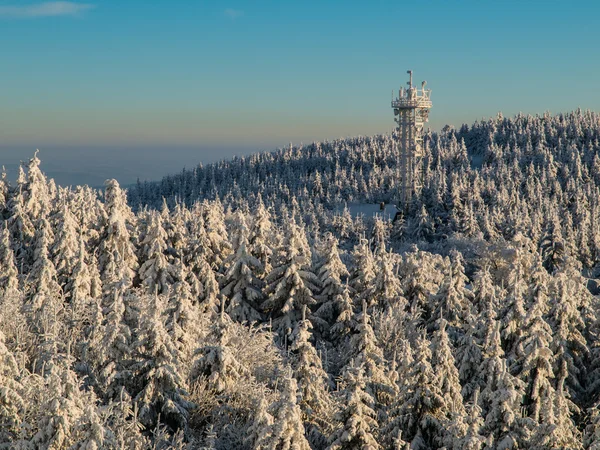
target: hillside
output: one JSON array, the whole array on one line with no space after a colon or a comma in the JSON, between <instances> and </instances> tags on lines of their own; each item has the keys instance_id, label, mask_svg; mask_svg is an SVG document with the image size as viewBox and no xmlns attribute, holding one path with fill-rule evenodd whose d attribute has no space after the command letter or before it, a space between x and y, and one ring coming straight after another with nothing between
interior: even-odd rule
<instances>
[{"instance_id":1,"label":"hillside","mask_svg":"<svg viewBox=\"0 0 600 450\"><path fill-rule=\"evenodd\" d=\"M394 200L396 159L390 136L362 137L288 148L204 166L124 191L115 180L108 180L103 193L86 187L64 188L45 178L36 155L23 167L16 184L0 181L0 448L213 449L521 449L592 449L600 447L600 304L593 288L600 261L600 114L578 111L569 114L496 118L426 136L424 187L411 211L398 222L352 215L345 205Z\"/></svg>"},{"instance_id":2,"label":"hillside","mask_svg":"<svg viewBox=\"0 0 600 450\"><path fill-rule=\"evenodd\" d=\"M425 140L424 188L406 220L403 231L405 240L432 240L458 233L464 236L482 236L487 242L499 237L509 239L520 231L538 245L544 235L557 228L575 247L573 254L587 268L593 268L598 261L597 235L598 191L600 180L600 115L592 112L575 111L567 114L535 116L498 117L461 127L460 131L447 126L441 133L430 133ZM161 182L139 184L128 191L132 206L145 205L160 208L165 200L170 207L180 202L190 207L197 201L219 198L226 207L247 209L255 205L258 197L278 215L287 215L290 206L297 219L309 224L318 222L322 229L329 229L344 219L332 216L333 212L352 202L366 203L391 202L396 198L397 160L390 135L348 139L287 148L203 166L164 178Z\"/></svg>"}]
</instances>

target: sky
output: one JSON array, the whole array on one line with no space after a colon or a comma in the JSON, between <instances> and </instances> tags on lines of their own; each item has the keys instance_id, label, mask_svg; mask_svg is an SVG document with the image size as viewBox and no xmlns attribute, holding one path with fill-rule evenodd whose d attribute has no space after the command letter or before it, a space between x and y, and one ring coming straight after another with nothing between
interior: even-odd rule
<instances>
[{"instance_id":1,"label":"sky","mask_svg":"<svg viewBox=\"0 0 600 450\"><path fill-rule=\"evenodd\" d=\"M300 1L100 0L66 1L0 0L0 163L12 171L39 147L44 171L60 183L101 185L106 178L117 178L122 184L159 179L164 175L228 157L321 140L389 132L393 126L391 92L406 84L408 68L414 71L415 83L426 79L433 93L429 127L436 130L447 124L458 126L498 114L565 112L578 108L600 110L600 57L600 3L592 1L485 0L437 1Z\"/></svg>"}]
</instances>

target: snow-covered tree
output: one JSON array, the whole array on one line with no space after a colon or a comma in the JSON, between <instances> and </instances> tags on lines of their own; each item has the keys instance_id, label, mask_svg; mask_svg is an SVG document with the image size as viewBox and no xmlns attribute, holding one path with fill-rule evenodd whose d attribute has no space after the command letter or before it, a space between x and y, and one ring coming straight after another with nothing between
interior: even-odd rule
<instances>
[{"instance_id":1,"label":"snow-covered tree","mask_svg":"<svg viewBox=\"0 0 600 450\"><path fill-rule=\"evenodd\" d=\"M196 348L197 343L203 332L206 327L204 319L199 308L195 305L190 286L187 282L187 270L180 259L176 264L175 269L175 274L178 280L170 289L166 313L166 327L168 332L178 351L178 358L184 367L185 363L189 362Z\"/></svg>"},{"instance_id":2,"label":"snow-covered tree","mask_svg":"<svg viewBox=\"0 0 600 450\"><path fill-rule=\"evenodd\" d=\"M345 360L349 360L349 364L355 363L361 365L367 378L367 388L369 392L377 402L377 406L384 405L388 406L392 402L395 395L395 385L389 378L386 368L387 363L382 350L379 345L371 324L369 323L370 319L368 312L366 301L363 301L363 307L362 312L356 320L357 326L354 334L351 338L348 347Z\"/></svg>"},{"instance_id":3,"label":"snow-covered tree","mask_svg":"<svg viewBox=\"0 0 600 450\"><path fill-rule=\"evenodd\" d=\"M130 368L130 360L132 352L132 331L125 319L126 308L123 291L115 289L111 300L106 306L102 323L98 325L94 331L94 335L89 344L91 353L89 356L98 382L105 396L110 399L115 398L121 394L123 387L128 386L131 375Z\"/></svg>"},{"instance_id":4,"label":"snow-covered tree","mask_svg":"<svg viewBox=\"0 0 600 450\"><path fill-rule=\"evenodd\" d=\"M452 413L463 416L465 412L461 392L461 386L459 376L448 335L446 330L447 322L442 318L438 323L438 328L434 333L431 343L432 351L432 366L436 376L436 384L441 391L446 404Z\"/></svg>"},{"instance_id":5,"label":"snow-covered tree","mask_svg":"<svg viewBox=\"0 0 600 450\"><path fill-rule=\"evenodd\" d=\"M282 379L282 387L281 398L272 405L273 426L272 424L270 435L265 443L263 448L277 450L291 449L304 450L310 450L310 445L305 435L305 431L301 415L301 409L297 402L297 382L290 374Z\"/></svg>"},{"instance_id":6,"label":"snow-covered tree","mask_svg":"<svg viewBox=\"0 0 600 450\"><path fill-rule=\"evenodd\" d=\"M319 305L316 311L314 319L319 331L323 332L330 331L330 327L334 324L342 313L346 310L346 319L342 318L342 322L347 319L348 311L352 309L352 301L343 293L348 287L342 282L343 277L347 280L349 273L345 265L340 258L337 238L330 234L327 234L320 247L319 252L321 256L321 260L316 271L318 275L321 287L321 293L316 297L318 301Z\"/></svg>"},{"instance_id":7,"label":"snow-covered tree","mask_svg":"<svg viewBox=\"0 0 600 450\"><path fill-rule=\"evenodd\" d=\"M105 209L107 217L107 222L101 240L99 251L99 267L106 294L110 298L112 289L117 286L127 288L132 285L138 263L134 245L131 234L134 230L135 220L134 216L126 202L126 196L115 179L105 181Z\"/></svg>"},{"instance_id":8,"label":"snow-covered tree","mask_svg":"<svg viewBox=\"0 0 600 450\"><path fill-rule=\"evenodd\" d=\"M41 162L37 156L38 150L29 161L27 169L27 180L24 186L24 209L32 223L37 223L39 219L45 216L50 211L51 194L48 183L45 176L41 171L39 166Z\"/></svg>"},{"instance_id":9,"label":"snow-covered tree","mask_svg":"<svg viewBox=\"0 0 600 450\"><path fill-rule=\"evenodd\" d=\"M377 415L374 409L374 399L366 389L367 381L362 364L353 361L347 368L343 376L343 394L345 407L338 414L337 420L340 424L338 429L333 433L330 439L330 444L327 450L357 449L376 450L382 448L377 439Z\"/></svg>"},{"instance_id":10,"label":"snow-covered tree","mask_svg":"<svg viewBox=\"0 0 600 450\"><path fill-rule=\"evenodd\" d=\"M216 272L220 272L223 268L224 263L232 251L232 247L228 239L228 235L225 223L225 218L222 204L218 198L213 202L203 202L203 213L206 230L206 237L208 246L207 251L207 261Z\"/></svg>"},{"instance_id":11,"label":"snow-covered tree","mask_svg":"<svg viewBox=\"0 0 600 450\"><path fill-rule=\"evenodd\" d=\"M263 271L260 275L261 280L271 271L271 262L273 242L273 233L274 229L270 213L263 203L260 197L249 230L248 243L249 249L249 253L257 259L261 263L261 267Z\"/></svg>"},{"instance_id":12,"label":"snow-covered tree","mask_svg":"<svg viewBox=\"0 0 600 450\"><path fill-rule=\"evenodd\" d=\"M408 380L400 396L392 407L390 413L390 420L387 430L399 429L403 431L402 435L411 443L411 447L417 450L429 448L438 448L443 445L444 429L444 420L449 407L445 402L444 394L439 387L437 377L431 364L432 356L429 342L424 335L420 335L416 340L414 348L415 352L413 364L408 374Z\"/></svg>"},{"instance_id":13,"label":"snow-covered tree","mask_svg":"<svg viewBox=\"0 0 600 450\"><path fill-rule=\"evenodd\" d=\"M74 269L76 259L79 252L79 241L77 235L77 230L78 226L72 213L66 201L63 204L57 219L59 225L55 238L54 244L52 248L53 262L57 271L58 279L60 284L64 288Z\"/></svg>"},{"instance_id":14,"label":"snow-covered tree","mask_svg":"<svg viewBox=\"0 0 600 450\"><path fill-rule=\"evenodd\" d=\"M21 426L25 409L25 401L22 396L23 387L20 381L20 371L17 362L12 353L5 345L5 336L0 329L0 447L14 441L19 434L19 427Z\"/></svg>"},{"instance_id":15,"label":"snow-covered tree","mask_svg":"<svg viewBox=\"0 0 600 450\"><path fill-rule=\"evenodd\" d=\"M333 403L328 391L329 377L323 368L321 360L314 346L310 341L312 325L306 317L306 307L304 307L302 320L297 323L291 338L292 344L289 348L292 352L292 362L293 374L298 383L300 399L299 403L303 413L303 420L318 426L327 423L332 410Z\"/></svg>"},{"instance_id":16,"label":"snow-covered tree","mask_svg":"<svg viewBox=\"0 0 600 450\"><path fill-rule=\"evenodd\" d=\"M314 292L318 290L319 279L310 270L311 256L304 231L297 225L291 224L287 232L284 242L278 249L272 271L267 275L265 291L268 297L261 306L273 321L273 326L282 338L289 336L294 326L301 317L303 307L315 304Z\"/></svg>"},{"instance_id":17,"label":"snow-covered tree","mask_svg":"<svg viewBox=\"0 0 600 450\"><path fill-rule=\"evenodd\" d=\"M341 294L337 295L335 300L338 311L338 315L335 322L331 327L329 331L335 342L343 342L357 326L356 319L356 315L353 307L353 303L348 286L345 285Z\"/></svg>"},{"instance_id":18,"label":"snow-covered tree","mask_svg":"<svg viewBox=\"0 0 600 450\"><path fill-rule=\"evenodd\" d=\"M585 282L579 273L572 268L566 267L557 272L554 278L551 295L550 318L553 330L552 348L554 355L554 369L557 373L565 362L566 370L565 388L574 396L581 396L584 392L582 380L586 379L586 369L584 360L588 352L587 343L584 336L585 330L584 313L586 300L589 293L583 284Z\"/></svg>"},{"instance_id":19,"label":"snow-covered tree","mask_svg":"<svg viewBox=\"0 0 600 450\"><path fill-rule=\"evenodd\" d=\"M259 449L266 448L273 436L273 431L274 419L268 410L269 405L264 397L261 397L255 410L253 416L252 424L249 426L245 440L248 443L254 448Z\"/></svg>"},{"instance_id":20,"label":"snow-covered tree","mask_svg":"<svg viewBox=\"0 0 600 450\"><path fill-rule=\"evenodd\" d=\"M453 250L451 254L450 263L450 267L442 284L438 292L435 297L436 307L432 314L431 320L436 320L441 317L445 318L451 325L458 325L462 324L471 311L471 304L472 294L466 287L469 281L465 274L463 258L459 252Z\"/></svg>"},{"instance_id":21,"label":"snow-covered tree","mask_svg":"<svg viewBox=\"0 0 600 450\"><path fill-rule=\"evenodd\" d=\"M25 196L24 194L26 179L25 173L20 165L17 181L16 191L9 200L7 225L12 239L13 249L16 257L20 264L25 265L30 264L28 251L28 247L35 235L35 227L25 208Z\"/></svg>"},{"instance_id":22,"label":"snow-covered tree","mask_svg":"<svg viewBox=\"0 0 600 450\"><path fill-rule=\"evenodd\" d=\"M403 296L400 281L394 272L393 255L384 249L378 251L378 256L376 264L376 275L370 286L364 291L364 297L370 307L376 305L382 308L389 308L393 306L397 306L401 309L405 308L407 303Z\"/></svg>"},{"instance_id":23,"label":"snow-covered tree","mask_svg":"<svg viewBox=\"0 0 600 450\"><path fill-rule=\"evenodd\" d=\"M16 260L11 246L10 235L7 226L2 231L2 235L0 243L0 267L2 267L2 271L0 274L0 292L2 295L1 303L5 301L18 292L19 288L18 271L16 265Z\"/></svg>"},{"instance_id":24,"label":"snow-covered tree","mask_svg":"<svg viewBox=\"0 0 600 450\"><path fill-rule=\"evenodd\" d=\"M156 292L163 294L167 293L170 285L174 283L174 268L166 255L167 247L167 234L162 225L161 215L155 213L150 215L150 222L145 236L141 244L142 248L140 256L140 265L138 273L141 283L149 294Z\"/></svg>"},{"instance_id":25,"label":"snow-covered tree","mask_svg":"<svg viewBox=\"0 0 600 450\"><path fill-rule=\"evenodd\" d=\"M193 382L198 380L202 377L206 380L210 388L220 394L229 390L244 377L247 373L246 367L236 359L229 344L232 337L232 327L231 320L224 310L224 304L222 301L220 313L216 322L211 329L206 344L196 350L196 360L193 367L191 377Z\"/></svg>"},{"instance_id":26,"label":"snow-covered tree","mask_svg":"<svg viewBox=\"0 0 600 450\"><path fill-rule=\"evenodd\" d=\"M139 410L139 417L142 424L148 428L152 428L160 421L174 430L187 428L188 413L192 405L186 398L187 394L185 380L181 379L177 348L173 340L167 331L165 324L165 298L156 294L143 298L147 303L137 331L137 341L133 344L134 350L135 362L132 367L132 372L135 378L135 385L137 393L134 398Z\"/></svg>"},{"instance_id":27,"label":"snow-covered tree","mask_svg":"<svg viewBox=\"0 0 600 450\"><path fill-rule=\"evenodd\" d=\"M554 390L551 380L555 377L552 366L554 356L550 346L552 342L552 330L543 317L546 298L540 292L526 317L526 332L522 344L523 357L522 362L521 377L527 384L524 406L528 409L529 415L536 423L540 422L544 398L553 398Z\"/></svg>"},{"instance_id":28,"label":"snow-covered tree","mask_svg":"<svg viewBox=\"0 0 600 450\"><path fill-rule=\"evenodd\" d=\"M229 267L223 279L223 288L220 292L229 299L227 311L232 319L242 322L254 322L261 319L259 308L262 297L260 276L263 270L261 262L249 252L248 231L244 214L238 211L235 216L235 221L233 228L234 253L229 258L228 265Z\"/></svg>"},{"instance_id":29,"label":"snow-covered tree","mask_svg":"<svg viewBox=\"0 0 600 450\"><path fill-rule=\"evenodd\" d=\"M356 294L357 298L363 299L367 289L371 287L376 275L376 270L375 261L367 240L363 238L355 248L352 253L354 265L350 276L349 283L351 287Z\"/></svg>"}]
</instances>

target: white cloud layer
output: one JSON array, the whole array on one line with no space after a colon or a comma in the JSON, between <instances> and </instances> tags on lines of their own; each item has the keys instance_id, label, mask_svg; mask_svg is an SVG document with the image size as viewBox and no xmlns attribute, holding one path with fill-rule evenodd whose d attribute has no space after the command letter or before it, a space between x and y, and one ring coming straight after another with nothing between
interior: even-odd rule
<instances>
[{"instance_id":1,"label":"white cloud layer","mask_svg":"<svg viewBox=\"0 0 600 450\"><path fill-rule=\"evenodd\" d=\"M224 14L232 20L242 16L244 14L242 10L238 10L231 8L227 8L226 10L225 8Z\"/></svg>"},{"instance_id":2,"label":"white cloud layer","mask_svg":"<svg viewBox=\"0 0 600 450\"><path fill-rule=\"evenodd\" d=\"M11 18L19 18L23 19L32 18L65 16L75 16L94 8L96 5L85 3L78 3L66 1L55 1L53 2L47 2L25 5L20 5L0 6L0 17Z\"/></svg>"}]
</instances>

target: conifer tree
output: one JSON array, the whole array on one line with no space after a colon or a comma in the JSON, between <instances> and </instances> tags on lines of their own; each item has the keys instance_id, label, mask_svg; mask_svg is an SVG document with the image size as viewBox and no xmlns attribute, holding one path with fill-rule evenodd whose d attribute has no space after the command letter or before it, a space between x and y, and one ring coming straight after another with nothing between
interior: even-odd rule
<instances>
[{"instance_id":1,"label":"conifer tree","mask_svg":"<svg viewBox=\"0 0 600 450\"><path fill-rule=\"evenodd\" d=\"M209 244L204 221L201 211L199 211L198 206L195 206L191 213L192 217L191 221L189 225L190 229L190 238L185 253L184 261L193 273L199 276L201 269L204 264L208 264L208 260Z\"/></svg>"},{"instance_id":2,"label":"conifer tree","mask_svg":"<svg viewBox=\"0 0 600 450\"><path fill-rule=\"evenodd\" d=\"M464 450L481 450L485 444L485 438L479 433L483 425L483 420L481 416L481 409L478 403L479 390L476 390L473 397L473 401L468 405L466 421L467 429L465 435L453 442L453 448Z\"/></svg>"},{"instance_id":3,"label":"conifer tree","mask_svg":"<svg viewBox=\"0 0 600 450\"><path fill-rule=\"evenodd\" d=\"M585 288L579 283L582 283L581 276L571 268L565 268L557 271L552 288L552 304L550 308L550 320L553 326L552 348L554 355L554 370L558 373L564 362L566 370L566 389L574 396L581 396L584 391L581 381L586 379L584 359L589 351L586 340L583 334L585 330L585 325L582 313L584 307L582 298L590 294L582 292Z\"/></svg>"},{"instance_id":4,"label":"conifer tree","mask_svg":"<svg viewBox=\"0 0 600 450\"><path fill-rule=\"evenodd\" d=\"M190 219L189 214L190 216L189 210L179 202L177 202L171 214L164 222L163 227L167 227L166 230L168 238L168 247L173 249L178 259L182 259L184 257L184 253L189 245L189 231L186 224Z\"/></svg>"},{"instance_id":5,"label":"conifer tree","mask_svg":"<svg viewBox=\"0 0 600 450\"><path fill-rule=\"evenodd\" d=\"M376 266L376 275L370 287L365 291L364 296L370 306L376 305L385 309L395 306L402 310L406 307L407 302L402 295L402 291L400 281L394 271L392 254L383 249L379 251Z\"/></svg>"},{"instance_id":6,"label":"conifer tree","mask_svg":"<svg viewBox=\"0 0 600 450\"><path fill-rule=\"evenodd\" d=\"M99 266L106 297L110 298L112 289L120 286L126 289L132 285L138 264L134 245L133 245L131 233L135 224L134 216L126 202L125 194L116 180L107 180L105 184L105 211L108 218L99 249Z\"/></svg>"},{"instance_id":7,"label":"conifer tree","mask_svg":"<svg viewBox=\"0 0 600 450\"><path fill-rule=\"evenodd\" d=\"M64 201L60 212L57 219L59 224L52 249L53 259L60 285L64 288L73 271L79 248L79 243L77 237L77 225L66 201Z\"/></svg>"},{"instance_id":8,"label":"conifer tree","mask_svg":"<svg viewBox=\"0 0 600 450\"><path fill-rule=\"evenodd\" d=\"M61 287L58 283L56 270L52 262L49 258L48 247L51 240L51 234L50 226L44 217L40 221L40 226L36 234L34 256L34 263L31 269L30 275L32 279L28 302L25 306L26 310L29 314L34 331L40 338L36 360L39 365L34 371L53 358L60 343L60 338L64 324L64 306Z\"/></svg>"},{"instance_id":9,"label":"conifer tree","mask_svg":"<svg viewBox=\"0 0 600 450\"><path fill-rule=\"evenodd\" d=\"M218 198L213 203L203 202L203 213L206 230L206 237L208 246L207 261L216 273L221 273L224 268L223 265L227 258L232 253L232 247L228 239L228 235L225 223L225 217L222 204Z\"/></svg>"},{"instance_id":10,"label":"conifer tree","mask_svg":"<svg viewBox=\"0 0 600 450\"><path fill-rule=\"evenodd\" d=\"M203 261L199 269L198 281L200 292L199 306L202 313L214 318L218 313L220 306L220 290L215 273L210 266L208 262Z\"/></svg>"},{"instance_id":11,"label":"conifer tree","mask_svg":"<svg viewBox=\"0 0 600 450\"><path fill-rule=\"evenodd\" d=\"M441 447L443 443L443 434L444 420L448 407L445 402L444 395L437 383L438 381L431 363L432 355L428 340L421 334L415 342L415 349L414 362L408 375L409 380L399 399L394 405L390 414L391 419L388 430L394 427L403 431L403 435L411 442L411 448L418 450L435 447Z\"/></svg>"},{"instance_id":12,"label":"conifer tree","mask_svg":"<svg viewBox=\"0 0 600 450\"><path fill-rule=\"evenodd\" d=\"M25 207L25 199L24 192L26 180L25 174L21 166L19 168L19 175L17 181L16 191L9 200L7 225L9 229L15 256L20 265L27 265L31 264L31 255L28 254L28 247L33 239L35 234L34 224L27 213Z\"/></svg>"},{"instance_id":13,"label":"conifer tree","mask_svg":"<svg viewBox=\"0 0 600 450\"><path fill-rule=\"evenodd\" d=\"M544 266L549 273L553 273L557 268L561 266L565 256L565 247L563 239L561 226L557 216L548 220L547 223L545 232L540 243L540 250Z\"/></svg>"},{"instance_id":14,"label":"conifer tree","mask_svg":"<svg viewBox=\"0 0 600 450\"><path fill-rule=\"evenodd\" d=\"M235 222L233 226L234 253L229 257L228 268L223 280L223 288L221 293L229 299L229 304L227 310L231 318L240 322L254 322L261 319L261 315L258 310L262 297L260 275L263 269L260 261L249 252L248 231L244 214L238 211L235 215Z\"/></svg>"},{"instance_id":15,"label":"conifer tree","mask_svg":"<svg viewBox=\"0 0 600 450\"><path fill-rule=\"evenodd\" d=\"M161 216L155 213L150 215L150 223L146 235L141 243L142 247L140 258L140 267L138 273L142 285L149 294L156 292L163 294L167 293L170 285L174 283L174 268L166 255L167 247L167 235L162 225Z\"/></svg>"},{"instance_id":16,"label":"conifer tree","mask_svg":"<svg viewBox=\"0 0 600 450\"><path fill-rule=\"evenodd\" d=\"M353 361L344 372L343 381L344 388L343 392L345 408L339 412L337 418L340 426L333 434L330 439L330 444L327 450L336 450L349 449L379 450L381 447L376 438L377 428L377 415L374 409L374 399L366 389L366 380L362 364Z\"/></svg>"},{"instance_id":17,"label":"conifer tree","mask_svg":"<svg viewBox=\"0 0 600 450\"><path fill-rule=\"evenodd\" d=\"M104 395L109 399L113 399L120 395L124 386L129 388L129 379L131 375L129 364L132 351L132 331L125 319L126 309L124 295L121 289L115 289L111 300L104 311L104 320L96 329L90 342L91 362Z\"/></svg>"},{"instance_id":18,"label":"conifer tree","mask_svg":"<svg viewBox=\"0 0 600 450\"><path fill-rule=\"evenodd\" d=\"M357 246L355 246L352 253L354 264L349 280L349 284L355 294L356 298L360 299L364 298L366 291L371 287L376 275L375 261L366 239L362 238Z\"/></svg>"},{"instance_id":19,"label":"conifer tree","mask_svg":"<svg viewBox=\"0 0 600 450\"><path fill-rule=\"evenodd\" d=\"M503 347L509 360L512 361L520 359L518 355L519 351L518 346L523 334L523 330L527 313L525 309L525 297L527 285L525 283L524 265L519 250L512 267L508 275L508 295L506 301L507 305L502 312L501 322L502 326Z\"/></svg>"},{"instance_id":20,"label":"conifer tree","mask_svg":"<svg viewBox=\"0 0 600 450\"><path fill-rule=\"evenodd\" d=\"M273 234L274 228L271 219L271 215L265 205L260 197L258 203L249 231L248 241L249 253L257 259L261 264L262 271L259 278L263 279L271 270L271 260L273 252L272 248Z\"/></svg>"},{"instance_id":21,"label":"conifer tree","mask_svg":"<svg viewBox=\"0 0 600 450\"><path fill-rule=\"evenodd\" d=\"M210 388L221 395L229 390L243 377L247 375L247 370L235 357L230 346L231 334L231 320L224 310L225 308L224 303L222 300L219 316L210 331L206 344L195 351L197 358L192 369L191 378L193 382L198 381L201 377L205 378Z\"/></svg>"},{"instance_id":22,"label":"conifer tree","mask_svg":"<svg viewBox=\"0 0 600 450\"><path fill-rule=\"evenodd\" d=\"M34 156L29 160L27 174L27 180L24 186L24 209L32 223L36 223L50 211L51 193L46 178L39 168L41 162L37 156L37 149Z\"/></svg>"},{"instance_id":23,"label":"conifer tree","mask_svg":"<svg viewBox=\"0 0 600 450\"><path fill-rule=\"evenodd\" d=\"M407 300L410 314L419 318L419 322L427 323L434 319L433 316L435 308L435 296L439 290L444 279L444 275L441 270L444 261L441 257L432 255L413 246L404 258L400 268L399 276L401 280L404 294L404 296Z\"/></svg>"},{"instance_id":24,"label":"conifer tree","mask_svg":"<svg viewBox=\"0 0 600 450\"><path fill-rule=\"evenodd\" d=\"M413 236L419 240L428 240L434 236L435 231L435 227L433 222L425 206L426 205L421 205L421 208L418 214L409 222L408 226L409 234Z\"/></svg>"},{"instance_id":25,"label":"conifer tree","mask_svg":"<svg viewBox=\"0 0 600 450\"><path fill-rule=\"evenodd\" d=\"M23 387L19 380L19 368L15 359L12 353L5 345L5 336L0 328L0 447L14 441L19 434L19 428L22 423L22 416L25 409L25 402L22 396Z\"/></svg>"},{"instance_id":26,"label":"conifer tree","mask_svg":"<svg viewBox=\"0 0 600 450\"><path fill-rule=\"evenodd\" d=\"M374 218L373 227L371 241L371 246L373 253L377 256L382 252L386 250L390 232L387 222L383 220L379 215Z\"/></svg>"},{"instance_id":27,"label":"conifer tree","mask_svg":"<svg viewBox=\"0 0 600 450\"><path fill-rule=\"evenodd\" d=\"M271 271L265 280L267 285L265 291L268 297L261 305L273 320L273 327L279 334L283 339L291 333L296 322L300 319L303 306L310 306L316 303L314 295L318 288L319 279L310 271L311 255L304 232L297 224L291 224L286 234L285 240L278 250L278 254Z\"/></svg>"},{"instance_id":28,"label":"conifer tree","mask_svg":"<svg viewBox=\"0 0 600 450\"><path fill-rule=\"evenodd\" d=\"M540 415L540 419L541 423L535 428L529 444L530 448L537 450L548 449L582 449L583 447L579 430L574 425L571 418L571 411L578 409L570 401L567 397L564 388L564 376L558 382L558 388L555 392L551 390L543 391L541 402L543 406ZM563 366L562 372L566 373L566 367ZM566 361L562 364L566 366Z\"/></svg>"},{"instance_id":29,"label":"conifer tree","mask_svg":"<svg viewBox=\"0 0 600 450\"><path fill-rule=\"evenodd\" d=\"M17 270L15 257L11 247L10 236L7 226L2 229L2 235L0 243L0 265L3 269L0 275L0 292L2 295L2 300L0 300L0 304L5 301L10 300L19 290L18 270Z\"/></svg>"},{"instance_id":30,"label":"conifer tree","mask_svg":"<svg viewBox=\"0 0 600 450\"><path fill-rule=\"evenodd\" d=\"M463 416L465 412L461 392L461 385L459 380L459 376L448 335L446 330L447 322L442 318L438 323L438 328L434 333L431 343L432 351L432 366L435 373L438 387L441 391L444 397L445 403L449 407L451 412Z\"/></svg>"},{"instance_id":31,"label":"conifer tree","mask_svg":"<svg viewBox=\"0 0 600 450\"><path fill-rule=\"evenodd\" d=\"M112 425L111 430L115 436L116 446L117 449L138 450L147 449L150 445L149 439L142 434L143 425L139 422L137 405L133 403L131 398L124 388L121 390L114 401L109 402L108 406L109 414L109 420Z\"/></svg>"},{"instance_id":32,"label":"conifer tree","mask_svg":"<svg viewBox=\"0 0 600 450\"><path fill-rule=\"evenodd\" d=\"M300 398L300 406L302 410L304 423L313 423L318 427L320 423L326 423L332 408L332 401L327 390L329 378L322 366L322 362L314 346L310 341L312 325L306 317L306 305L303 311L302 320L298 322L291 338L293 344L289 347L293 355L292 367L294 376L298 383Z\"/></svg>"},{"instance_id":33,"label":"conifer tree","mask_svg":"<svg viewBox=\"0 0 600 450\"><path fill-rule=\"evenodd\" d=\"M552 340L552 330L543 317L546 297L539 294L527 315L526 324L526 332L522 343L523 355L523 363L521 371L521 377L527 384L525 403L530 416L535 422L539 423L545 397L551 399L555 393L551 381L554 376L552 365L554 355L550 347Z\"/></svg>"},{"instance_id":34,"label":"conifer tree","mask_svg":"<svg viewBox=\"0 0 600 450\"><path fill-rule=\"evenodd\" d=\"M339 311L336 321L330 328L329 333L336 343L343 343L344 341L357 326L353 304L347 284L343 288L343 292L336 297L336 304Z\"/></svg>"},{"instance_id":35,"label":"conifer tree","mask_svg":"<svg viewBox=\"0 0 600 450\"><path fill-rule=\"evenodd\" d=\"M178 351L178 358L184 367L189 362L196 347L197 343L205 328L205 324L200 313L200 309L194 304L191 289L186 280L187 276L186 269L179 259L175 267L176 276L178 280L169 291L168 302L166 312L167 317L166 322L166 327L168 332Z\"/></svg>"},{"instance_id":36,"label":"conifer tree","mask_svg":"<svg viewBox=\"0 0 600 450\"><path fill-rule=\"evenodd\" d=\"M273 416L269 413L267 402L263 395L260 399L253 415L253 420L248 429L245 441L250 444L254 448L259 449L266 448L270 440L273 436L273 430L274 420Z\"/></svg>"},{"instance_id":37,"label":"conifer tree","mask_svg":"<svg viewBox=\"0 0 600 450\"><path fill-rule=\"evenodd\" d=\"M90 440L83 431L93 418L85 414L88 405L95 405L96 398L92 391L82 391L80 381L71 367L73 360L68 350L66 354L58 355L48 367L43 379L43 392L40 403L36 406L39 410L39 418L31 437L20 443L24 446L28 444L34 448L46 449L75 448L84 440Z\"/></svg>"},{"instance_id":38,"label":"conifer tree","mask_svg":"<svg viewBox=\"0 0 600 450\"><path fill-rule=\"evenodd\" d=\"M499 308L499 302L497 296L497 290L494 285L494 281L490 272L488 265L485 265L481 270L476 273L473 284L474 303L477 309L476 312L479 313L484 312L488 307L493 310Z\"/></svg>"},{"instance_id":39,"label":"conifer tree","mask_svg":"<svg viewBox=\"0 0 600 450\"><path fill-rule=\"evenodd\" d=\"M488 438L488 445L494 445L498 448L508 449L516 448L523 437L522 426L520 416L521 400L524 393L524 383L509 373L506 368L506 362L501 344L500 323L495 319L492 298L488 302L488 309L485 313L486 319L484 326L484 339L482 349L482 355L483 359L480 368L479 375L483 384L481 395L481 402L484 419L482 434Z\"/></svg>"},{"instance_id":40,"label":"conifer tree","mask_svg":"<svg viewBox=\"0 0 600 450\"><path fill-rule=\"evenodd\" d=\"M361 365L367 378L367 387L369 392L377 402L377 407L389 406L393 399L395 392L395 386L389 378L386 368L387 364L383 352L379 346L372 327L369 322L370 321L366 301L363 301L363 309L360 315L356 320L357 326L354 335L350 338L349 346L346 358L350 359L350 365L354 362Z\"/></svg>"},{"instance_id":41,"label":"conifer tree","mask_svg":"<svg viewBox=\"0 0 600 450\"><path fill-rule=\"evenodd\" d=\"M148 428L152 428L157 425L159 419L173 430L187 429L188 411L193 405L186 399L187 394L185 381L179 375L180 370L177 350L174 343L165 326L165 299L157 294L145 298L147 302L134 345L135 353L135 363L132 368L135 380L137 394L134 399L139 409L139 417L142 424Z\"/></svg>"},{"instance_id":42,"label":"conifer tree","mask_svg":"<svg viewBox=\"0 0 600 450\"><path fill-rule=\"evenodd\" d=\"M324 259L317 271L321 287L321 291L317 298L320 304L315 316L324 321L325 327L333 324L345 306L343 297L344 287L342 281L343 276L348 278L349 274L346 267L340 259L337 239L333 235L327 234L323 246Z\"/></svg>"},{"instance_id":43,"label":"conifer tree","mask_svg":"<svg viewBox=\"0 0 600 450\"><path fill-rule=\"evenodd\" d=\"M478 323L473 315L469 315L466 319L464 332L458 341L458 348L456 354L456 361L460 380L462 387L462 395L465 400L470 399L474 393L481 387L481 379L479 371L482 361L481 344L479 336L477 336L478 329L477 328Z\"/></svg>"},{"instance_id":44,"label":"conifer tree","mask_svg":"<svg viewBox=\"0 0 600 450\"><path fill-rule=\"evenodd\" d=\"M282 380L283 386L280 399L272 405L273 413L273 424L271 429L271 433L264 448L276 450L292 449L303 450L310 450L310 446L305 436L305 431L301 416L301 410L297 402L297 382L290 374Z\"/></svg>"}]
</instances>

